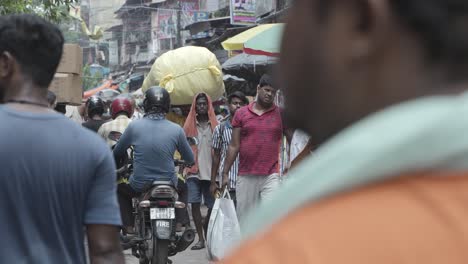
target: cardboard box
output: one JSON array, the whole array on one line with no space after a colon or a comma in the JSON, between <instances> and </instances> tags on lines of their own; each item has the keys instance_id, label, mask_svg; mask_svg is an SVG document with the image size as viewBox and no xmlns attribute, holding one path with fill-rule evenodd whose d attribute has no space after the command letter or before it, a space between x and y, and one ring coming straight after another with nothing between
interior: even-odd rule
<instances>
[{"instance_id":1,"label":"cardboard box","mask_svg":"<svg viewBox=\"0 0 468 264\"><path fill-rule=\"evenodd\" d=\"M82 73L83 63L83 52L82 48L78 45L74 44L65 44L63 48L63 52L61 61L57 70L58 73L67 73L80 74Z\"/></svg>"},{"instance_id":2,"label":"cardboard box","mask_svg":"<svg viewBox=\"0 0 468 264\"><path fill-rule=\"evenodd\" d=\"M80 75L67 73L56 73L54 78L50 86L49 85L49 90L55 93L57 97L57 103L67 103L71 105L81 105L82 101L83 92L82 87L82 78Z\"/></svg>"}]
</instances>

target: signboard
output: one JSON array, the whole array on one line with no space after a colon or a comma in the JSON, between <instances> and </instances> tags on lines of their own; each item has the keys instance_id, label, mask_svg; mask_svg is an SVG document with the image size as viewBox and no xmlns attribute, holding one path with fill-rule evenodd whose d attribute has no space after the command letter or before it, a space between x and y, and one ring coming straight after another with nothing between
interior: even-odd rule
<instances>
[{"instance_id":1,"label":"signboard","mask_svg":"<svg viewBox=\"0 0 468 264\"><path fill-rule=\"evenodd\" d=\"M177 14L175 10L158 10L158 27L156 35L157 35L157 39L161 39L174 38L176 37L177 29Z\"/></svg>"},{"instance_id":2,"label":"signboard","mask_svg":"<svg viewBox=\"0 0 468 264\"><path fill-rule=\"evenodd\" d=\"M197 12L193 12L193 22L204 21L204 20L208 20L209 18L210 13L209 12L199 11L195 11Z\"/></svg>"},{"instance_id":3,"label":"signboard","mask_svg":"<svg viewBox=\"0 0 468 264\"><path fill-rule=\"evenodd\" d=\"M256 4L257 0L231 0L231 24L244 25L252 25L256 23Z\"/></svg>"},{"instance_id":4,"label":"signboard","mask_svg":"<svg viewBox=\"0 0 468 264\"><path fill-rule=\"evenodd\" d=\"M209 19L210 13L208 12L198 11L193 13L193 22L195 22L207 20ZM192 35L192 38L195 39L210 37L208 32L201 32L195 35Z\"/></svg>"},{"instance_id":5,"label":"signboard","mask_svg":"<svg viewBox=\"0 0 468 264\"><path fill-rule=\"evenodd\" d=\"M158 28L156 31L156 35L157 39L162 39L175 38L177 34L177 7L167 7L167 9L158 10L158 18L157 16L158 24ZM185 0L180 2L182 11L180 25L182 29L187 25L197 21L196 18L206 16L198 12L199 8L198 0Z\"/></svg>"}]
</instances>

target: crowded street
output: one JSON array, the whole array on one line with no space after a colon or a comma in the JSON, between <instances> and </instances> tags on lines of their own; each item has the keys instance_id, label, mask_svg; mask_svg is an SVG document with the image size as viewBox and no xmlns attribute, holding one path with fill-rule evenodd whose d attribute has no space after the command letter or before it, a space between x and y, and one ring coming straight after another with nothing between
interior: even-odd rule
<instances>
[{"instance_id":1,"label":"crowded street","mask_svg":"<svg viewBox=\"0 0 468 264\"><path fill-rule=\"evenodd\" d=\"M468 244L468 0L0 0L0 150L0 264L289 264L468 264Z\"/></svg>"}]
</instances>

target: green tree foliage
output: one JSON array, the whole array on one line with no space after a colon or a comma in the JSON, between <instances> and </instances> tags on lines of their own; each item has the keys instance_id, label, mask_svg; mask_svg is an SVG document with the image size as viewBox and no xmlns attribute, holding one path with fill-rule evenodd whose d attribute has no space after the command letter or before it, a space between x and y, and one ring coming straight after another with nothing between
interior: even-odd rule
<instances>
[{"instance_id":1,"label":"green tree foliage","mask_svg":"<svg viewBox=\"0 0 468 264\"><path fill-rule=\"evenodd\" d=\"M89 65L85 65L83 68L83 90L86 91L97 87L102 84L103 78L103 77L102 73L98 72L97 72L93 75L91 74L91 70Z\"/></svg>"},{"instance_id":2,"label":"green tree foliage","mask_svg":"<svg viewBox=\"0 0 468 264\"><path fill-rule=\"evenodd\" d=\"M88 37L83 32L81 28L81 25L75 20L71 19L71 20L64 21L58 25L64 37L66 43L76 44L80 44L80 40L88 39Z\"/></svg>"},{"instance_id":3,"label":"green tree foliage","mask_svg":"<svg viewBox=\"0 0 468 264\"><path fill-rule=\"evenodd\" d=\"M69 9L72 5L77 4L79 0L0 0L0 15L12 14L19 13L34 13L39 15L53 22L57 23L67 19L69 16Z\"/></svg>"}]
</instances>

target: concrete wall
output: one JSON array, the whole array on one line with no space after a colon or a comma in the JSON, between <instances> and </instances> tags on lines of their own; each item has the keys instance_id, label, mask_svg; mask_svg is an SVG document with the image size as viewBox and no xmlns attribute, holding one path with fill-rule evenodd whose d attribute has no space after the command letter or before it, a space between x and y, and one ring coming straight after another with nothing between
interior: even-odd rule
<instances>
[{"instance_id":1,"label":"concrete wall","mask_svg":"<svg viewBox=\"0 0 468 264\"><path fill-rule=\"evenodd\" d=\"M121 20L117 19L114 13L116 11L125 3L125 0L89 0L90 12L89 24L90 30L93 30L95 26L100 26L105 30L113 26L121 24Z\"/></svg>"}]
</instances>

